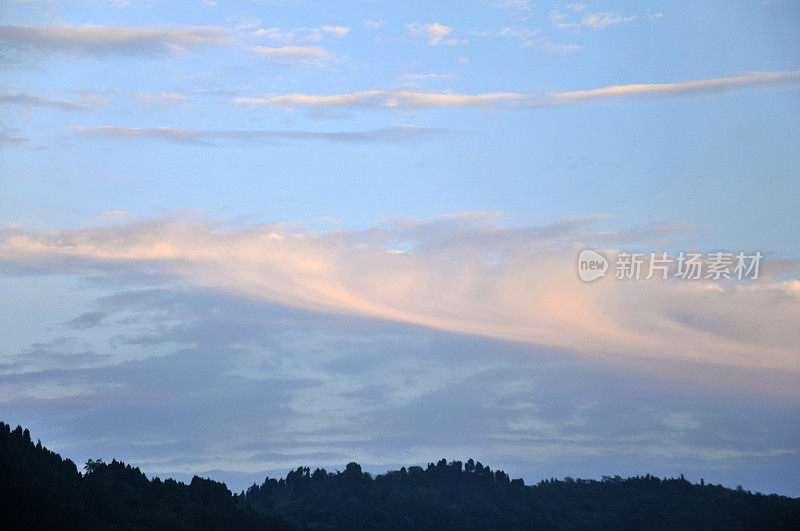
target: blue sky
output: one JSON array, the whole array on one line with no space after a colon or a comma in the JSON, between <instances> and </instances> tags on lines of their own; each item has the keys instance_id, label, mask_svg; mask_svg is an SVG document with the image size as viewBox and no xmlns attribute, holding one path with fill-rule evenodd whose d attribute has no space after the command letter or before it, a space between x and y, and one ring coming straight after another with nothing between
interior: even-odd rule
<instances>
[{"instance_id":1,"label":"blue sky","mask_svg":"<svg viewBox=\"0 0 800 531\"><path fill-rule=\"evenodd\" d=\"M0 11L0 286L6 303L0 311L0 402L5 420L29 425L50 446L77 460L100 455L137 462L145 471L176 476L210 471L240 487L267 471L281 471L301 464L335 466L356 459L378 471L390 465L474 456L532 481L550 475L671 474L799 495L798 403L800 284L799 196L800 138L800 5L797 1L536 3L516 0L453 3L366 1L83 1L3 2ZM585 246L607 251L764 253L763 275L755 282L582 282L575 276L575 256Z\"/></svg>"}]
</instances>

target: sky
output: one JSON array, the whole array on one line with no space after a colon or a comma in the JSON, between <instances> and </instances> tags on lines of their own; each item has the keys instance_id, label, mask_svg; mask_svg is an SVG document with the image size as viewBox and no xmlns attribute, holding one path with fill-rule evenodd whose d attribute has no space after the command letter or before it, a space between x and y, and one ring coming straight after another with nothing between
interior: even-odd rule
<instances>
[{"instance_id":1,"label":"sky","mask_svg":"<svg viewBox=\"0 0 800 531\"><path fill-rule=\"evenodd\" d=\"M0 297L0 418L27 426L46 446L80 463L89 458L121 459L162 477L211 476L238 490L301 465L334 469L356 460L373 473L404 465L471 457L530 482L549 477L654 474L800 496L800 187L800 1L672 2L536 2L525 0L409 1L32 0L0 3ZM763 257L757 274L687 279L671 268L667 277L616 278L625 252L668 260L696 252L708 272L715 253ZM579 253L587 248L606 258L608 271L588 283L579 273Z\"/></svg>"}]
</instances>

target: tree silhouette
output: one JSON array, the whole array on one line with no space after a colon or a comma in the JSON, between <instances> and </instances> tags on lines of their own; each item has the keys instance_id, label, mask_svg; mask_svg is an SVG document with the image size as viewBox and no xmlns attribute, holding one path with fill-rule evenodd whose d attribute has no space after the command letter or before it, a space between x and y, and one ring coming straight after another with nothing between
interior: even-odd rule
<instances>
[{"instance_id":1,"label":"tree silhouette","mask_svg":"<svg viewBox=\"0 0 800 531\"><path fill-rule=\"evenodd\" d=\"M170 479L148 478L137 468L116 460L88 459L81 475L74 463L32 442L29 431L0 422L0 526L5 529L304 529L652 529L722 528L727 529L800 529L800 500L774 495L752 494L741 486L734 490L706 483L692 484L684 478L663 479L648 475L624 479L619 476L604 476L600 481L579 478L549 479L528 487L519 479L470 459L465 462L441 459L424 467L404 467L374 477L352 461L340 473L300 466L281 479L269 478L239 494L232 494L225 484L195 476L188 485Z\"/></svg>"}]
</instances>

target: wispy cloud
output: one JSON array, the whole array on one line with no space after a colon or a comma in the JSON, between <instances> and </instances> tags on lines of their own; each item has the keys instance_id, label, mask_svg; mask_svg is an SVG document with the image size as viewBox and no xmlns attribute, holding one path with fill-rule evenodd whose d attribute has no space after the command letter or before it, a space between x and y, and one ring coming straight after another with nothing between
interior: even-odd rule
<instances>
[{"instance_id":1,"label":"wispy cloud","mask_svg":"<svg viewBox=\"0 0 800 531\"><path fill-rule=\"evenodd\" d=\"M539 38L535 39L531 39L524 41L521 45L522 47L533 46L546 51L562 53L567 53L577 51L583 49L583 46L573 43L571 44L557 43L545 38Z\"/></svg>"},{"instance_id":2,"label":"wispy cloud","mask_svg":"<svg viewBox=\"0 0 800 531\"><path fill-rule=\"evenodd\" d=\"M406 26L407 35L413 37L421 36L425 38L427 45L433 46L441 44L446 45L464 45L468 41L451 38L446 40L445 37L451 34L455 28L437 23L431 23L421 24L415 22Z\"/></svg>"},{"instance_id":3,"label":"wispy cloud","mask_svg":"<svg viewBox=\"0 0 800 531\"><path fill-rule=\"evenodd\" d=\"M116 91L106 91L103 93L97 93L83 90L79 90L76 94L78 98L91 105L105 105L111 103L113 95L119 93Z\"/></svg>"},{"instance_id":4,"label":"wispy cloud","mask_svg":"<svg viewBox=\"0 0 800 531\"><path fill-rule=\"evenodd\" d=\"M531 11L531 0L494 0L493 4L495 7L503 9L510 9L520 11Z\"/></svg>"},{"instance_id":5,"label":"wispy cloud","mask_svg":"<svg viewBox=\"0 0 800 531\"><path fill-rule=\"evenodd\" d=\"M316 46L292 46L274 47L252 46L248 49L256 54L270 59L282 62L297 62L307 64L319 64L329 58L329 54L324 48Z\"/></svg>"},{"instance_id":6,"label":"wispy cloud","mask_svg":"<svg viewBox=\"0 0 800 531\"><path fill-rule=\"evenodd\" d=\"M0 128L0 146L19 146L27 143L29 139L22 137L16 135L17 131L13 129L6 129Z\"/></svg>"},{"instance_id":7,"label":"wispy cloud","mask_svg":"<svg viewBox=\"0 0 800 531\"><path fill-rule=\"evenodd\" d=\"M335 131L331 132L276 130L243 130L207 131L164 127L154 128L130 128L106 125L95 127L74 127L73 130L83 134L88 134L125 139L144 138L165 140L172 142L211 145L217 145L224 142L272 143L286 141L318 140L342 143L400 143L421 141L443 133L441 129L412 125L404 125L359 131Z\"/></svg>"},{"instance_id":8,"label":"wispy cloud","mask_svg":"<svg viewBox=\"0 0 800 531\"><path fill-rule=\"evenodd\" d=\"M288 43L300 41L301 42L308 42L314 40L319 40L320 36L317 34L315 39L313 34L311 34L300 36L294 31L287 31L277 27L271 27L269 28L262 28L249 32L247 37L254 38L272 39Z\"/></svg>"},{"instance_id":9,"label":"wispy cloud","mask_svg":"<svg viewBox=\"0 0 800 531\"><path fill-rule=\"evenodd\" d=\"M451 75L443 74L433 74L435 73L419 74L406 73L396 76L400 79L411 81L416 81L434 79L446 79L452 77Z\"/></svg>"},{"instance_id":10,"label":"wispy cloud","mask_svg":"<svg viewBox=\"0 0 800 531\"><path fill-rule=\"evenodd\" d=\"M53 26L1 25L0 30L0 49L26 50L59 54L104 56L114 54L142 55L149 54L186 53L199 46L221 45L230 43L233 39L231 31L220 27L193 27L169 29L156 29L129 27L75 26Z\"/></svg>"},{"instance_id":11,"label":"wispy cloud","mask_svg":"<svg viewBox=\"0 0 800 531\"><path fill-rule=\"evenodd\" d=\"M350 31L350 28L345 26L322 26L321 29L323 32L328 33L340 38L348 35Z\"/></svg>"},{"instance_id":12,"label":"wispy cloud","mask_svg":"<svg viewBox=\"0 0 800 531\"><path fill-rule=\"evenodd\" d=\"M134 94L138 101L144 105L150 105L157 103L176 104L174 103L185 104L190 101L185 96L179 93L173 93L161 92L160 94L156 95L148 93L136 93Z\"/></svg>"},{"instance_id":13,"label":"wispy cloud","mask_svg":"<svg viewBox=\"0 0 800 531\"><path fill-rule=\"evenodd\" d=\"M525 28L517 29L510 27L504 27L494 34L497 36L504 36L513 37L521 39L528 39L540 32L537 30L532 30Z\"/></svg>"},{"instance_id":14,"label":"wispy cloud","mask_svg":"<svg viewBox=\"0 0 800 531\"><path fill-rule=\"evenodd\" d=\"M624 16L618 13L603 12L585 16L581 19L581 25L597 30L603 29L609 26L635 20L638 16Z\"/></svg>"},{"instance_id":15,"label":"wispy cloud","mask_svg":"<svg viewBox=\"0 0 800 531\"><path fill-rule=\"evenodd\" d=\"M561 29L578 30L582 28L590 28L594 30L601 30L610 26L633 21L639 18L638 15L634 15L626 16L616 12L598 12L581 16L576 14L585 10L586 5L578 3L574 3L567 6L568 12L566 13L555 10L551 11L549 17L552 24L556 27ZM661 16L659 13L656 17L648 15L648 19L653 20Z\"/></svg>"},{"instance_id":16,"label":"wispy cloud","mask_svg":"<svg viewBox=\"0 0 800 531\"><path fill-rule=\"evenodd\" d=\"M234 99L234 103L249 105L263 105L282 108L304 107L331 108L339 107L352 108L411 107L415 108L438 107L467 107L496 105L501 102L512 100L524 100L530 97L526 95L515 93L489 93L472 95L395 90L379 90L344 94L324 95L291 94L287 95L269 96L261 98L242 97Z\"/></svg>"},{"instance_id":17,"label":"wispy cloud","mask_svg":"<svg viewBox=\"0 0 800 531\"><path fill-rule=\"evenodd\" d=\"M617 250L620 242L640 244L695 227L652 227L629 233L608 233L595 229L602 216L565 218L545 225L505 225L502 219L482 214L478 216L451 216L432 219L406 218L364 231L304 231L281 225L264 225L247 229L232 229L206 220L157 220L72 231L27 231L7 228L0 236L0 254L7 263L73 270L96 265L155 268L205 287L309 310L390 319L453 332L567 349L584 354L622 360L627 358L679 360L746 367L772 368L800 373L800 361L796 354L800 339L794 316L800 305L800 280L775 281L765 273L756 284L746 285L682 281L650 281L626 282L607 279L592 285L582 284L575 272L576 253L589 242L604 241L609 255ZM396 250L397 242L403 242L405 250Z\"/></svg>"},{"instance_id":18,"label":"wispy cloud","mask_svg":"<svg viewBox=\"0 0 800 531\"><path fill-rule=\"evenodd\" d=\"M350 28L346 26L330 26L328 25L319 27L302 27L289 30L285 30L279 27L262 28L253 30L246 34L246 38L260 38L276 40L286 43L306 43L322 41L324 33L339 38L346 37L350 32Z\"/></svg>"},{"instance_id":19,"label":"wispy cloud","mask_svg":"<svg viewBox=\"0 0 800 531\"><path fill-rule=\"evenodd\" d=\"M8 94L0 93L0 104L5 104L19 106L29 108L51 108L69 111L83 111L91 108L90 104L66 100L47 97L29 93Z\"/></svg>"},{"instance_id":20,"label":"wispy cloud","mask_svg":"<svg viewBox=\"0 0 800 531\"><path fill-rule=\"evenodd\" d=\"M378 19L376 20L367 20L363 22L364 27L368 29L375 30L385 26L387 20L383 19Z\"/></svg>"},{"instance_id":21,"label":"wispy cloud","mask_svg":"<svg viewBox=\"0 0 800 531\"><path fill-rule=\"evenodd\" d=\"M234 103L245 105L260 105L287 109L296 108L417 108L450 107L472 108L501 106L506 107L525 108L575 104L585 102L638 97L662 97L693 94L710 94L737 89L785 85L797 85L800 81L800 71L787 72L759 72L730 77L674 83L636 84L613 86L587 90L543 93L539 94L507 92L472 94L441 93L401 90L380 90L328 95L293 94L234 98ZM569 44L565 50L559 45L545 41L531 43L545 48L552 47L562 51L569 51Z\"/></svg>"},{"instance_id":22,"label":"wispy cloud","mask_svg":"<svg viewBox=\"0 0 800 531\"><path fill-rule=\"evenodd\" d=\"M631 97L636 96L651 96L698 93L711 93L740 88L776 85L794 85L800 83L800 71L788 72L760 72L750 73L738 76L672 83L638 84L621 85L589 90L553 93L550 95L557 101L573 101Z\"/></svg>"},{"instance_id":23,"label":"wispy cloud","mask_svg":"<svg viewBox=\"0 0 800 531\"><path fill-rule=\"evenodd\" d=\"M507 26L497 31L484 30L478 31L470 31L469 34L478 37L487 37L492 36L513 38L520 42L519 47L536 47L543 50L554 52L564 53L571 52L583 49L583 46L576 44L566 44L556 43L544 37L535 37L540 33L540 29L518 28Z\"/></svg>"},{"instance_id":24,"label":"wispy cloud","mask_svg":"<svg viewBox=\"0 0 800 531\"><path fill-rule=\"evenodd\" d=\"M454 77L449 74L423 73L404 73L396 76L398 80L403 81L403 86L410 88L417 86L426 82L430 82L438 80L450 79Z\"/></svg>"},{"instance_id":25,"label":"wispy cloud","mask_svg":"<svg viewBox=\"0 0 800 531\"><path fill-rule=\"evenodd\" d=\"M136 217L133 213L128 211L114 210L107 210L99 213L93 216L94 221L103 222L113 220L131 219Z\"/></svg>"}]
</instances>

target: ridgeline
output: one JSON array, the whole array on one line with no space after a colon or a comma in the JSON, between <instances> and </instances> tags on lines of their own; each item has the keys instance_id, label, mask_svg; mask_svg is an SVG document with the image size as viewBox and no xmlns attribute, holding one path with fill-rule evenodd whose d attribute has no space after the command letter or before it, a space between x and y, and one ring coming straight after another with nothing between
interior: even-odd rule
<instances>
[{"instance_id":1,"label":"ridgeline","mask_svg":"<svg viewBox=\"0 0 800 531\"><path fill-rule=\"evenodd\" d=\"M343 472L300 467L281 479L269 478L239 494L232 494L225 484L195 476L188 485L171 479L147 478L138 468L116 461L88 460L82 474L74 463L32 441L29 431L0 422L0 527L10 529L538 529L800 529L800 499L730 489L717 485L693 484L683 479L663 479L651 477L549 480L531 486L472 460L431 463L425 468L413 466L373 477L356 463L349 463Z\"/></svg>"}]
</instances>

